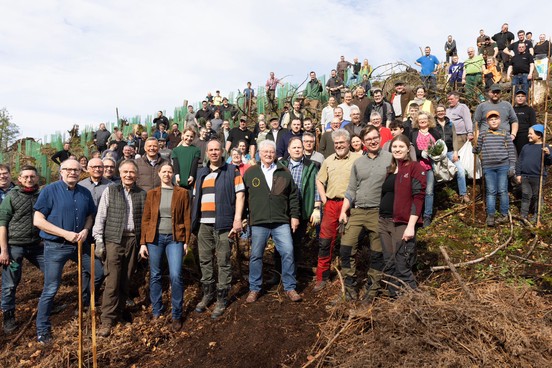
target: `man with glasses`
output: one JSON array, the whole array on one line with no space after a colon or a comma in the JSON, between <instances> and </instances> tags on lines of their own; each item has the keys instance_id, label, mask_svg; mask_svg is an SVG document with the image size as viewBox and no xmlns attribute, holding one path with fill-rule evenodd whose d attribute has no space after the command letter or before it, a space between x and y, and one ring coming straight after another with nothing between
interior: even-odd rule
<instances>
[{"instance_id":1,"label":"man with glasses","mask_svg":"<svg viewBox=\"0 0 552 368\"><path fill-rule=\"evenodd\" d=\"M315 147L316 139L315 135L309 132L304 132L302 138L304 149L304 156L312 161L316 165L317 169L319 169L324 160L324 156L319 152L315 151Z\"/></svg>"},{"instance_id":2,"label":"man with glasses","mask_svg":"<svg viewBox=\"0 0 552 368\"><path fill-rule=\"evenodd\" d=\"M366 293L364 297L364 301L371 301L382 289L380 282L384 265L384 259L382 247L379 236L379 209L382 186L387 174L387 169L392 159L391 153L380 148L380 134L377 128L373 126L367 126L360 134L367 149L367 154L356 160L352 165L349 181L339 216L339 221L346 224L341 240L340 254L347 299L352 300L357 299L357 279L355 259L361 235L367 232L370 242L370 265L368 271L369 279L365 286Z\"/></svg>"},{"instance_id":3,"label":"man with glasses","mask_svg":"<svg viewBox=\"0 0 552 368\"><path fill-rule=\"evenodd\" d=\"M352 164L362 155L350 151L350 135L345 129L337 129L331 133L335 153L328 156L324 161L319 172L316 183L320 198L324 206L321 226L319 245L318 265L316 275L316 283L314 289L315 293L321 290L326 286L330 276L330 266L339 224L339 218L344 199L344 194L349 183Z\"/></svg>"},{"instance_id":4,"label":"man with glasses","mask_svg":"<svg viewBox=\"0 0 552 368\"><path fill-rule=\"evenodd\" d=\"M360 134L366 125L366 124L362 123L361 114L359 107L353 105L350 111L351 123L346 125L344 129L348 131L351 136L354 135L360 135Z\"/></svg>"},{"instance_id":5,"label":"man with glasses","mask_svg":"<svg viewBox=\"0 0 552 368\"><path fill-rule=\"evenodd\" d=\"M33 205L39 196L38 176L36 168L31 166L22 166L18 179L20 184L9 192L0 206L0 265L2 265L2 308L4 320L3 329L6 334L12 333L17 327L15 316L16 301L15 297L17 287L21 279L23 258L27 259L33 265L43 271L44 267L43 247L41 241L38 228L33 226Z\"/></svg>"},{"instance_id":6,"label":"man with glasses","mask_svg":"<svg viewBox=\"0 0 552 368\"><path fill-rule=\"evenodd\" d=\"M493 84L488 93L489 99L486 101L478 105L474 114L473 120L479 124L480 133L489 129L487 122L486 115L491 111L498 111L501 118L500 129L510 133L513 141L516 137L518 129L518 119L514 109L508 101L504 101L500 99L501 95L501 87L497 84Z\"/></svg>"},{"instance_id":7,"label":"man with glasses","mask_svg":"<svg viewBox=\"0 0 552 368\"><path fill-rule=\"evenodd\" d=\"M82 169L80 163L72 158L62 162L60 171L61 180L46 186L40 193L34 207L33 225L40 229L40 236L44 241L44 288L38 304L36 324L37 328L38 342L46 344L52 341L51 324L49 319L55 297L60 285L64 265L70 259L77 262L78 254L77 243L86 240L91 230L94 220L96 209L92 196L87 189L77 184ZM84 252L82 256L84 268L89 272L90 266L90 255ZM87 284L89 280L85 272L83 275L83 285Z\"/></svg>"},{"instance_id":8,"label":"man with glasses","mask_svg":"<svg viewBox=\"0 0 552 368\"><path fill-rule=\"evenodd\" d=\"M91 158L88 164L88 172L90 176L80 181L78 184L84 187L90 191L94 200L95 205L97 206L103 192L108 185L112 183L110 180L104 177L104 163L101 159L97 158ZM108 165L112 163L108 163Z\"/></svg>"},{"instance_id":9,"label":"man with glasses","mask_svg":"<svg viewBox=\"0 0 552 368\"><path fill-rule=\"evenodd\" d=\"M104 163L104 170L103 177L108 180L112 182L116 183L120 181L120 179L116 174L116 162L113 158L109 157L105 157L107 158L103 158L102 162Z\"/></svg>"}]
</instances>

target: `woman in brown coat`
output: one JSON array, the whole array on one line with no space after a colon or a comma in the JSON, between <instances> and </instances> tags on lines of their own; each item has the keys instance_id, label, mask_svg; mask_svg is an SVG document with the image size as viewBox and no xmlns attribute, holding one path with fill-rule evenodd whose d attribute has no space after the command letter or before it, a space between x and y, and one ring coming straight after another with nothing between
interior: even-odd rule
<instances>
[{"instance_id":1,"label":"woman in brown coat","mask_svg":"<svg viewBox=\"0 0 552 368\"><path fill-rule=\"evenodd\" d=\"M154 320L160 316L164 309L162 302L161 270L163 254L167 257L171 282L172 298L172 326L175 331L180 330L182 326L183 283L181 270L183 258L186 253L191 232L191 213L189 193L186 189L177 186L173 186L172 181L174 173L171 164L166 163L161 166L158 174L161 180L161 186L148 191L142 221L141 246L139 251L141 258L150 258L150 299L152 304Z\"/></svg>"}]
</instances>

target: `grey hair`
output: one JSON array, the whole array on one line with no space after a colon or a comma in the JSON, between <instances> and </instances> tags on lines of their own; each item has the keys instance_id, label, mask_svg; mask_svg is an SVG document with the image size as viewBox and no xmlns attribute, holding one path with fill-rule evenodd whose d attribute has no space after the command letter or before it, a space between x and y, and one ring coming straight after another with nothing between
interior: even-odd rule
<instances>
[{"instance_id":1,"label":"grey hair","mask_svg":"<svg viewBox=\"0 0 552 368\"><path fill-rule=\"evenodd\" d=\"M346 130L341 128L332 132L331 135L332 140L334 141L339 137L345 137L348 142L350 142L350 133Z\"/></svg>"},{"instance_id":2,"label":"grey hair","mask_svg":"<svg viewBox=\"0 0 552 368\"><path fill-rule=\"evenodd\" d=\"M274 149L275 152L276 150L276 144L275 142L271 140L265 139L259 145L259 152L268 146L269 146Z\"/></svg>"}]
</instances>

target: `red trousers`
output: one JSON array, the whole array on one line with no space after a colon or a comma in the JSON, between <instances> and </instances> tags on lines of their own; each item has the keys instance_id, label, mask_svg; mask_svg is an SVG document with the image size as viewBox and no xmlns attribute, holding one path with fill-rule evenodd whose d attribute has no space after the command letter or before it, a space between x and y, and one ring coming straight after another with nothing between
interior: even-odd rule
<instances>
[{"instance_id":1,"label":"red trousers","mask_svg":"<svg viewBox=\"0 0 552 368\"><path fill-rule=\"evenodd\" d=\"M328 199L324 207L324 210L320 227L318 264L317 267L316 277L317 281L328 280L330 275L330 267L335 245L335 241L337 237L337 231L339 224L339 217L343 202L342 200L330 200Z\"/></svg>"}]
</instances>

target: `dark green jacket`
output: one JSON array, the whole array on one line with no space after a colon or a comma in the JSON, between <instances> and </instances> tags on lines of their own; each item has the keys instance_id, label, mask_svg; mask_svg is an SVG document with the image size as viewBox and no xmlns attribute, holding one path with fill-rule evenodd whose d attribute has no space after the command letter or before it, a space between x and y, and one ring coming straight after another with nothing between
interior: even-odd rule
<instances>
[{"instance_id":1,"label":"dark green jacket","mask_svg":"<svg viewBox=\"0 0 552 368\"><path fill-rule=\"evenodd\" d=\"M323 86L322 85L318 79L313 80L315 81L309 80L309 81L306 85L306 87L304 91L304 97L308 99L316 100L320 100L322 95L323 90Z\"/></svg>"},{"instance_id":2,"label":"dark green jacket","mask_svg":"<svg viewBox=\"0 0 552 368\"><path fill-rule=\"evenodd\" d=\"M292 218L300 219L301 211L296 187L291 174L287 168L278 162L273 177L272 189L269 189L263 172L260 165L253 165L244 173L244 183L247 190L250 216L250 224L254 226L259 225L263 225L285 223L289 223Z\"/></svg>"},{"instance_id":3,"label":"dark green jacket","mask_svg":"<svg viewBox=\"0 0 552 368\"><path fill-rule=\"evenodd\" d=\"M40 242L39 229L33 226L34 205L39 195L39 191L38 186L34 192L24 192L17 186L8 192L0 207L0 226L6 226L8 233L8 244L18 246L33 245Z\"/></svg>"},{"instance_id":4,"label":"dark green jacket","mask_svg":"<svg viewBox=\"0 0 552 368\"><path fill-rule=\"evenodd\" d=\"M303 158L303 169L301 179L301 199L300 203L301 207L301 215L303 220L309 220L314 208L316 188L316 177L318 173L318 169L312 161L307 158ZM281 160L282 166L289 167L289 160Z\"/></svg>"}]
</instances>

